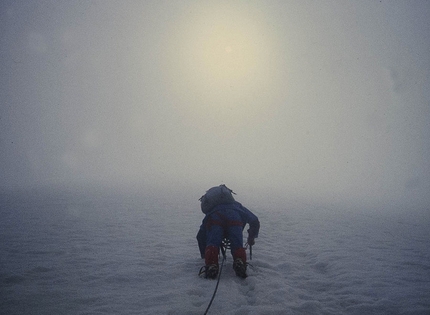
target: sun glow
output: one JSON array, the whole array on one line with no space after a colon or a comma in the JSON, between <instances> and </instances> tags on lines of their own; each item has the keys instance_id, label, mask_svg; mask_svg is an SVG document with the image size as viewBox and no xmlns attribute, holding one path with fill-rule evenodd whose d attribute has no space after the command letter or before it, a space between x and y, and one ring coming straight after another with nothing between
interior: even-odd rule
<instances>
[{"instance_id":1,"label":"sun glow","mask_svg":"<svg viewBox=\"0 0 430 315\"><path fill-rule=\"evenodd\" d=\"M242 79L256 72L256 68L258 65L258 46L251 41L252 33L250 36L245 29L236 29L231 25L227 25L223 24L219 25L214 20L213 26L206 29L201 29L202 33L199 37L205 39L198 43L198 47L194 48L193 56L198 70L201 71L201 75L210 77L215 81L233 81Z\"/></svg>"},{"instance_id":2,"label":"sun glow","mask_svg":"<svg viewBox=\"0 0 430 315\"><path fill-rule=\"evenodd\" d=\"M270 98L273 94L273 72L275 65L273 55L274 49L273 33L264 26L264 15L256 9L252 9L244 5L236 6L230 3L217 3L210 5L199 5L186 13L176 25L176 29L169 40L166 71L167 79L171 84L172 90L188 104L199 107L210 107L214 105L229 108L236 108L246 104L247 110L252 111L253 95L258 94ZM256 106L261 108L261 103Z\"/></svg>"}]
</instances>

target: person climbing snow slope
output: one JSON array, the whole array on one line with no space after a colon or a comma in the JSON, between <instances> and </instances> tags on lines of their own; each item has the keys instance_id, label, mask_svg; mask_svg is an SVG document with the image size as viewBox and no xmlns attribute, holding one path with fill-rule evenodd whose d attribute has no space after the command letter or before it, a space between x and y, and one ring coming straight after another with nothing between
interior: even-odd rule
<instances>
[{"instance_id":1,"label":"person climbing snow slope","mask_svg":"<svg viewBox=\"0 0 430 315\"><path fill-rule=\"evenodd\" d=\"M253 246L258 235L260 226L259 218L240 203L235 200L233 196L234 192L225 185L221 185L210 188L200 199L201 205L201 210L205 215L197 235L197 239L201 257L205 259L205 265L201 270L201 274L204 274L205 278L215 279L218 276L219 266L218 260L220 247L223 239L227 238L230 243L231 253L233 257L233 268L237 276L243 278L247 278L247 265L246 252L243 243L243 230L246 224L249 224L247 244Z\"/></svg>"}]
</instances>

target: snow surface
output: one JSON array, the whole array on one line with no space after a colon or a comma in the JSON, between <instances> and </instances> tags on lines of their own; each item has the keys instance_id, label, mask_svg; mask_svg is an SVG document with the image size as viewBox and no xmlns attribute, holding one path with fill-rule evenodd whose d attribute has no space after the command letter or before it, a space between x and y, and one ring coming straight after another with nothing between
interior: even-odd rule
<instances>
[{"instance_id":1,"label":"snow surface","mask_svg":"<svg viewBox=\"0 0 430 315\"><path fill-rule=\"evenodd\" d=\"M31 194L22 192L3 192L0 196L0 314L203 314L215 289L216 281L200 278L196 275L203 262L200 258L195 237L202 218L196 196L192 195L179 202L168 200L163 196L146 197L133 195L90 193L85 194L35 191ZM233 274L231 255L227 259L215 299L208 314L410 314L430 315L430 246L429 217L424 212L419 217L400 213L352 212L298 204L269 209L248 204L238 196L238 200L260 217L261 231L253 250L252 267L246 280L240 279Z\"/></svg>"}]
</instances>

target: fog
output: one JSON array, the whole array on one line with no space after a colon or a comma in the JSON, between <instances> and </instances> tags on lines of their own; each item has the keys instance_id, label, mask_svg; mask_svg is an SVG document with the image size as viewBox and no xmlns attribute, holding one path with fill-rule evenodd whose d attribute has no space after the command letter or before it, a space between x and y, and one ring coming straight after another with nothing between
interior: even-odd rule
<instances>
[{"instance_id":1,"label":"fog","mask_svg":"<svg viewBox=\"0 0 430 315\"><path fill-rule=\"evenodd\" d=\"M430 1L421 1L1 1L0 13L0 187L10 187L108 185L123 187L160 187L168 190L177 187L202 194L211 186L224 183L239 193L252 194L256 199L266 192L284 198L372 206L429 208L430 202L430 25Z\"/></svg>"}]
</instances>

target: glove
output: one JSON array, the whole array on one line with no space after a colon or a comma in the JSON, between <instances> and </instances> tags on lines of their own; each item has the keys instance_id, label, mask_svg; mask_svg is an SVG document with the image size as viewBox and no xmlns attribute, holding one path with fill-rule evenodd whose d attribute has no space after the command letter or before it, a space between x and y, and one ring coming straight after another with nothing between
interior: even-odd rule
<instances>
[{"instance_id":1,"label":"glove","mask_svg":"<svg viewBox=\"0 0 430 315\"><path fill-rule=\"evenodd\" d=\"M250 237L248 237L247 242L248 245L253 246L255 243L255 239Z\"/></svg>"}]
</instances>

